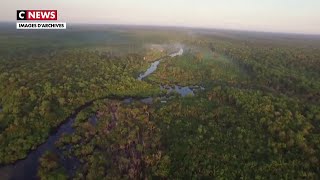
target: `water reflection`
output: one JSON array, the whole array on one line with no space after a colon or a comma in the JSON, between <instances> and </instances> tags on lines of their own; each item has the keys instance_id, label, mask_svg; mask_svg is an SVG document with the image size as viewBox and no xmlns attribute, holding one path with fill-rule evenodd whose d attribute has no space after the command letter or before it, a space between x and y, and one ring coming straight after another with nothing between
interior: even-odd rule
<instances>
[{"instance_id":1,"label":"water reflection","mask_svg":"<svg viewBox=\"0 0 320 180\"><path fill-rule=\"evenodd\" d=\"M136 79L141 80L153 73L157 68L160 63L163 59L160 59L152 63L150 67L147 70L147 71L142 74L140 74L138 78ZM180 48L180 50L178 52L170 54L169 56L171 57L180 56L182 55L184 51L183 48Z\"/></svg>"},{"instance_id":2,"label":"water reflection","mask_svg":"<svg viewBox=\"0 0 320 180\"><path fill-rule=\"evenodd\" d=\"M148 68L146 72L140 75L138 75L140 76L136 79L141 80L146 77L153 73L157 68L161 60L160 60L153 62L149 68Z\"/></svg>"},{"instance_id":3,"label":"water reflection","mask_svg":"<svg viewBox=\"0 0 320 180\"><path fill-rule=\"evenodd\" d=\"M190 95L188 96L194 96L194 92L193 91L190 87L186 86L184 87L176 85L174 87L166 86L160 86L161 90L166 90L167 92L167 94L174 92L175 92L182 96L183 97Z\"/></svg>"}]
</instances>

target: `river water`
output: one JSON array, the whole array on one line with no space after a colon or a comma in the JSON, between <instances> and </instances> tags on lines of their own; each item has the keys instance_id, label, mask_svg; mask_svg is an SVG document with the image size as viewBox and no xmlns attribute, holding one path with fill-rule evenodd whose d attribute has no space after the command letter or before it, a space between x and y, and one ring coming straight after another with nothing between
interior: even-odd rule
<instances>
[{"instance_id":1,"label":"river water","mask_svg":"<svg viewBox=\"0 0 320 180\"><path fill-rule=\"evenodd\" d=\"M160 59L152 63L150 67L142 74L141 73L137 79L140 80L141 80L153 73L155 71L156 71L157 68L161 61L165 59L163 58ZM182 55L184 51L183 48L180 48L178 52L167 55L170 57L180 56Z\"/></svg>"},{"instance_id":2,"label":"river water","mask_svg":"<svg viewBox=\"0 0 320 180\"><path fill-rule=\"evenodd\" d=\"M13 180L36 179L36 175L38 167L38 161L42 154L48 150L52 151L53 152L60 153L58 149L55 147L55 143L59 138L62 134L70 134L74 131L72 127L73 121L74 121L74 117L71 118L71 119L64 124L61 125L56 133L51 135L44 144L40 145L36 150L30 152L27 157L26 159L20 160L13 164L5 166L0 168L0 179L3 180ZM69 166L74 166L75 163L67 159L63 159L64 167L65 165L66 169L70 170L73 168Z\"/></svg>"},{"instance_id":3,"label":"river water","mask_svg":"<svg viewBox=\"0 0 320 180\"><path fill-rule=\"evenodd\" d=\"M157 68L160 63L161 60L156 60L158 61L153 62L150 67L149 67L145 73L139 75L138 80L140 80L140 81L154 72Z\"/></svg>"},{"instance_id":4,"label":"river water","mask_svg":"<svg viewBox=\"0 0 320 180\"><path fill-rule=\"evenodd\" d=\"M50 135L46 142L39 146L34 150L30 152L26 158L22 160L18 160L16 163L0 167L0 180L15 180L26 179L28 180L37 179L36 173L37 175L38 163L39 159L43 154L45 152L49 150L61 155L61 151L55 147L55 142L59 139L62 134L71 134L75 131L73 130L72 125L77 114L79 112L87 106L89 106L92 102L86 105L79 107L74 114L70 116L66 123L62 124L54 134ZM175 92L179 93L181 96L194 95L192 88L188 87L182 87L177 85L173 87L164 86L160 86L161 89L166 90L168 93ZM152 63L150 67L144 73L139 75L138 80L142 80L154 72L157 68L161 61L168 57L166 57L158 60ZM66 159L62 159L62 163L67 170L69 174L72 174L78 163L77 159ZM173 53L167 56L169 57L173 57L182 55L184 50L181 47L178 52ZM139 101L149 104L153 104L153 98L149 97L149 98L142 99ZM96 117L91 117L89 121L93 124L95 124L97 120ZM123 101L126 103L132 102L133 98L128 98ZM1 112L2 110L1 106L0 108Z\"/></svg>"}]
</instances>

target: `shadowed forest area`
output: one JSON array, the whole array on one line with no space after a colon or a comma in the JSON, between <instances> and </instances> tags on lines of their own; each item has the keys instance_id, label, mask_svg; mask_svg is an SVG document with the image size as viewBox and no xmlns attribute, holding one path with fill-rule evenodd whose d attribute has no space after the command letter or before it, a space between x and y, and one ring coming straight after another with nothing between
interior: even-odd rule
<instances>
[{"instance_id":1,"label":"shadowed forest area","mask_svg":"<svg viewBox=\"0 0 320 180\"><path fill-rule=\"evenodd\" d=\"M129 26L104 26L73 26L65 31L30 31L26 32L8 31L3 25L0 34L0 179L18 179L22 177L46 179L201 179L209 178L226 179L320 179L320 37L316 36L184 28ZM159 62L154 72L142 79L137 78L145 72L153 62ZM169 56L180 51L184 52L173 57ZM176 87L187 91L182 93Z\"/></svg>"}]
</instances>

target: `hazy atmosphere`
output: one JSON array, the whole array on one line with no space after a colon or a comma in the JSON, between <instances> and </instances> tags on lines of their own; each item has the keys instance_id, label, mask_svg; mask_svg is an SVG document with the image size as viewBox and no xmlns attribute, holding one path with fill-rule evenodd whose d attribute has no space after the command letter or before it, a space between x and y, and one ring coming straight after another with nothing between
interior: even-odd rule
<instances>
[{"instance_id":1,"label":"hazy atmosphere","mask_svg":"<svg viewBox=\"0 0 320 180\"><path fill-rule=\"evenodd\" d=\"M0 9L0 180L42 180L169 179L320 179L320 0L162 0L3 0Z\"/></svg>"},{"instance_id":2,"label":"hazy atmosphere","mask_svg":"<svg viewBox=\"0 0 320 180\"><path fill-rule=\"evenodd\" d=\"M320 30L320 14L319 9L320 5L320 1L316 0L263 0L259 1L251 0L230 0L226 1L218 0L200 0L196 1L188 0L164 0L160 1L148 0L120 0L114 1L108 0L104 1L100 0L82 0L54 1L50 0L34 1L6 0L2 5L0 13L0 21L16 21L16 10L21 9L58 9L58 20L70 23L87 23L110 24L160 25L171 26L184 26L231 29L264 31L315 34L319 34Z\"/></svg>"}]
</instances>

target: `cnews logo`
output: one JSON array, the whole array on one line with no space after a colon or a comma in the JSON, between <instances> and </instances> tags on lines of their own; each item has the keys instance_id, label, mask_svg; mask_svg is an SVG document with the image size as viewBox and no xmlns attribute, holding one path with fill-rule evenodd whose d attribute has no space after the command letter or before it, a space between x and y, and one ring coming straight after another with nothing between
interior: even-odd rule
<instances>
[{"instance_id":1,"label":"cnews logo","mask_svg":"<svg viewBox=\"0 0 320 180\"><path fill-rule=\"evenodd\" d=\"M57 10L17 10L17 20L57 20Z\"/></svg>"},{"instance_id":2,"label":"cnews logo","mask_svg":"<svg viewBox=\"0 0 320 180\"><path fill-rule=\"evenodd\" d=\"M57 10L17 10L17 20L20 22L17 22L16 27L18 29L23 29L27 30L36 29L41 29L45 30L50 29L66 29L66 23L64 22L44 22L42 20L46 21L57 20ZM19 20L28 20L29 22L23 22ZM43 22L30 22L31 21L39 21L39 20Z\"/></svg>"}]
</instances>

